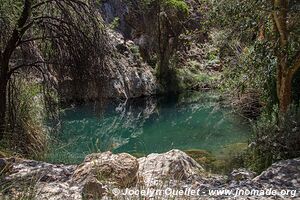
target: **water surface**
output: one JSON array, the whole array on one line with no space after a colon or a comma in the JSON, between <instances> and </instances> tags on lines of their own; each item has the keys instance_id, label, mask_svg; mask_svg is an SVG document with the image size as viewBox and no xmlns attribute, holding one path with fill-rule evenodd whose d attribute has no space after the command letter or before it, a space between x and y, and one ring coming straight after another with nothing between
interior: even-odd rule
<instances>
[{"instance_id":1,"label":"water surface","mask_svg":"<svg viewBox=\"0 0 300 200\"><path fill-rule=\"evenodd\" d=\"M109 102L100 104L98 103L80 106L76 106L64 110L61 115L61 121L55 142L51 145L50 150L46 157L46 161L57 163L80 163L87 154L95 152L112 151L116 153L121 152L125 152L137 155L145 155L156 152L161 153L175 148L181 150L200 149L215 153L221 150L224 146L235 143L246 142L249 136L249 126L244 120L233 114L230 110L221 105L219 96L214 94L206 93L188 93L186 94L177 96L173 95L162 97L154 97L142 98L120 102Z\"/></svg>"}]
</instances>

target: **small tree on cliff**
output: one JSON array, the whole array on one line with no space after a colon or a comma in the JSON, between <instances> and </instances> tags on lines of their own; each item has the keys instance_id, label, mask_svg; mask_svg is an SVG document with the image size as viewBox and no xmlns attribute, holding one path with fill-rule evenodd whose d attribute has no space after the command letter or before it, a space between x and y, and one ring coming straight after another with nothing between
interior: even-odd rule
<instances>
[{"instance_id":1,"label":"small tree on cliff","mask_svg":"<svg viewBox=\"0 0 300 200\"><path fill-rule=\"evenodd\" d=\"M94 56L98 58L102 56L105 49L105 45L101 43L103 35L103 28L96 11L92 8L94 7L91 1L79 0L17 0L13 1L7 0L2 0L0 7L0 80L0 139L4 137L7 121L7 107L8 97L7 93L8 85L17 71L20 73L25 73L29 72L23 68L35 68L46 76L47 65L56 66L75 66L77 60L83 60L92 61ZM30 44L38 49L42 52L42 57L38 58L30 57L27 60L21 57L19 51L25 46Z\"/></svg>"},{"instance_id":2,"label":"small tree on cliff","mask_svg":"<svg viewBox=\"0 0 300 200\"><path fill-rule=\"evenodd\" d=\"M185 30L184 24L188 16L189 10L188 6L184 0L143 0L144 5L145 9L150 9L148 10L154 11L153 16L156 20L153 31L156 33L157 43L157 47L156 54L158 58L157 68L158 76L160 82L166 90L171 90L169 89L173 87L171 79L175 77L170 68L170 61L172 57L177 50L179 41L179 37Z\"/></svg>"},{"instance_id":3,"label":"small tree on cliff","mask_svg":"<svg viewBox=\"0 0 300 200\"><path fill-rule=\"evenodd\" d=\"M179 37L184 31L184 22L188 14L188 6L184 1L180 0L158 0L158 13L157 17L158 35L158 52L159 58L158 69L159 77L161 84L168 89L172 89L174 82L172 78L174 79L175 74L172 74L170 68L170 60L176 51L178 47Z\"/></svg>"}]
</instances>

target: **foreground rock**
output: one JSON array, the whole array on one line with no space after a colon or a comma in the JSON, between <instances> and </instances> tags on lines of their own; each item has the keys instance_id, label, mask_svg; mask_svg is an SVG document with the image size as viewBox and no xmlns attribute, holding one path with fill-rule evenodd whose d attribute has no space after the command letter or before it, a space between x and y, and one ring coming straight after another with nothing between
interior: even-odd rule
<instances>
[{"instance_id":1,"label":"foreground rock","mask_svg":"<svg viewBox=\"0 0 300 200\"><path fill-rule=\"evenodd\" d=\"M78 166L72 177L71 181L75 183L83 183L89 180L96 179L103 182L113 184L120 187L129 187L135 185L137 181L138 163L136 158L128 154L124 153L119 154L115 155L110 152L105 152L107 153L93 154L89 155L85 158L84 163Z\"/></svg>"},{"instance_id":2,"label":"foreground rock","mask_svg":"<svg viewBox=\"0 0 300 200\"><path fill-rule=\"evenodd\" d=\"M270 185L271 185L275 188L279 188L279 189L283 187L286 188L296 188L300 189L300 158L296 159L293 159L279 162L274 164L260 175L253 179L254 182L259 183L260 183L266 187Z\"/></svg>"},{"instance_id":3,"label":"foreground rock","mask_svg":"<svg viewBox=\"0 0 300 200\"><path fill-rule=\"evenodd\" d=\"M140 163L139 170L139 176L143 177L144 183L148 186L156 185L158 181L163 180L177 180L184 181L188 180L191 176L197 175L204 170L200 165L185 153L181 151L177 150L172 150L164 154L151 154L146 157L138 159L139 165Z\"/></svg>"},{"instance_id":4,"label":"foreground rock","mask_svg":"<svg viewBox=\"0 0 300 200\"><path fill-rule=\"evenodd\" d=\"M1 163L5 163L5 166L9 166L9 170L6 170L1 179L1 190L0 199L18 199L22 198L42 200L57 200L62 199L66 200L97 199L139 199L139 194L132 194L121 195L121 192L128 192L128 190L140 192L144 190L149 192L142 195L159 199L167 199L171 197L167 191L174 190L172 199L283 199L300 198L299 193L300 183L300 159L296 159L278 162L274 164L260 175L255 177L255 174L244 169L239 169L232 172L228 178L224 176L214 175L205 172L203 168L185 153L178 150L172 150L163 154L151 154L146 157L138 159L126 153L114 154L108 152L88 155L82 164L78 165L57 165L28 160L16 159L1 159ZM247 194L247 191L257 190L259 191L263 190L268 191L270 189L280 191L286 188L287 194L278 193L275 197L267 193L260 196ZM221 190L231 190L231 195L217 194L216 190L223 191ZM191 195L190 190L198 191L197 194ZM176 190L184 192L181 196ZM156 191L166 191L161 193L152 193ZM242 193L246 190L246 194Z\"/></svg>"}]
</instances>

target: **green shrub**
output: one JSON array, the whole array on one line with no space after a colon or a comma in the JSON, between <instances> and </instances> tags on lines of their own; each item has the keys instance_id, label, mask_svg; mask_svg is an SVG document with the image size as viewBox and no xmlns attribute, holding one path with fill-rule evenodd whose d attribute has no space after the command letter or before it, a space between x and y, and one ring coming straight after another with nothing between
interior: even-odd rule
<instances>
[{"instance_id":1,"label":"green shrub","mask_svg":"<svg viewBox=\"0 0 300 200\"><path fill-rule=\"evenodd\" d=\"M273 163L280 160L295 158L300 156L300 112L293 105L289 111L285 114L281 116L278 115L278 109L276 108L270 113L265 113L261 115L260 119L254 126L254 133L250 147L246 156L246 162L248 167L255 171L260 172L267 168Z\"/></svg>"},{"instance_id":2,"label":"green shrub","mask_svg":"<svg viewBox=\"0 0 300 200\"><path fill-rule=\"evenodd\" d=\"M110 28L115 29L117 29L119 27L120 23L120 18L119 17L115 17L114 19L110 24Z\"/></svg>"},{"instance_id":3,"label":"green shrub","mask_svg":"<svg viewBox=\"0 0 300 200\"><path fill-rule=\"evenodd\" d=\"M163 4L167 6L172 7L186 14L188 14L189 8L185 1L181 0L163 0Z\"/></svg>"},{"instance_id":4,"label":"green shrub","mask_svg":"<svg viewBox=\"0 0 300 200\"><path fill-rule=\"evenodd\" d=\"M183 0L143 0L142 3L145 7L147 7L152 4L155 3L159 4L166 7L173 8L184 13L184 14L188 14L189 8L189 7L185 1Z\"/></svg>"}]
</instances>

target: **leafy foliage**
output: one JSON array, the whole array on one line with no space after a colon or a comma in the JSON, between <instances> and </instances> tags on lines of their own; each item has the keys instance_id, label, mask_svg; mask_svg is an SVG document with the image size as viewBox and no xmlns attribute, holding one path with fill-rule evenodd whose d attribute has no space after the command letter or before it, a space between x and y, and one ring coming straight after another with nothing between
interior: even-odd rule
<instances>
[{"instance_id":1,"label":"leafy foliage","mask_svg":"<svg viewBox=\"0 0 300 200\"><path fill-rule=\"evenodd\" d=\"M254 89L261 95L261 99L266 105L270 104L271 105L277 104L277 98L275 81L276 69L276 59L273 52L272 48L268 48L269 43L257 41L253 45L246 48L238 55L234 58L228 59L227 68L226 66L224 74L225 78L224 86L226 92L229 88L229 90L236 91L243 93L250 89Z\"/></svg>"},{"instance_id":2,"label":"leafy foliage","mask_svg":"<svg viewBox=\"0 0 300 200\"><path fill-rule=\"evenodd\" d=\"M145 6L149 6L154 3L157 4L162 5L167 7L171 7L181 11L185 13L187 13L189 8L187 4L184 0L143 0L144 7Z\"/></svg>"},{"instance_id":3,"label":"leafy foliage","mask_svg":"<svg viewBox=\"0 0 300 200\"><path fill-rule=\"evenodd\" d=\"M181 11L186 14L188 13L189 9L188 5L184 2L186 1L180 0L163 0L162 3L162 4L166 6L175 8L176 9Z\"/></svg>"},{"instance_id":4,"label":"leafy foliage","mask_svg":"<svg viewBox=\"0 0 300 200\"><path fill-rule=\"evenodd\" d=\"M218 1L210 0L206 2L211 11L206 15L209 22L205 25L210 29L212 28L221 31L217 39L219 47L221 50L221 57L225 66L225 86L228 90L242 93L246 90L250 90L254 89L262 95L262 101L266 104L274 105L278 103L276 91L276 66L278 63L277 55L281 48L279 45L277 34L274 28L274 23L272 17L272 13L278 8L274 8L270 1L266 0L261 1L249 0L251 1L241 0L224 0ZM288 43L288 58L290 66L294 61L295 57L300 48L299 33L300 25L298 20L300 16L299 7L299 2L295 1L289 1L289 29L290 35Z\"/></svg>"},{"instance_id":5,"label":"leafy foliage","mask_svg":"<svg viewBox=\"0 0 300 200\"><path fill-rule=\"evenodd\" d=\"M242 95L250 91L260 95L259 102L265 109L259 120L254 123L254 134L248 154L248 166L259 172L263 170L274 162L283 159L293 158L299 156L300 141L299 140L299 113L296 108L296 106L292 106L288 112L282 105L287 102L290 106L288 95L292 90L294 102L297 104L299 100L299 70L295 77L291 69L300 70L296 66L299 61L300 43L300 36L299 32L300 26L300 1L281 1L282 4L274 3L275 1L264 0L260 1L252 0L223 0L219 1L211 0L207 0L207 4L212 12L207 13L207 19L209 19L209 23L205 24L208 30L220 31L215 39L220 49L220 57L224 65L224 73L223 90L236 96L236 94ZM290 78L293 82L293 87L288 89L288 93L282 92L288 87L285 81ZM279 23L278 19L278 15L281 20ZM287 27L282 29L282 25ZM279 103L280 109L277 109Z\"/></svg>"},{"instance_id":6,"label":"leafy foliage","mask_svg":"<svg viewBox=\"0 0 300 200\"><path fill-rule=\"evenodd\" d=\"M294 107L291 108L288 113L281 117L281 124L278 125L278 108L274 107L272 114L266 113L263 114L260 119L254 126L254 136L252 140L251 146L246 155L247 159L246 160L248 166L254 170L260 172L264 170L274 162L281 160L299 157L300 153L300 136L299 138L300 130L300 112Z\"/></svg>"}]
</instances>

